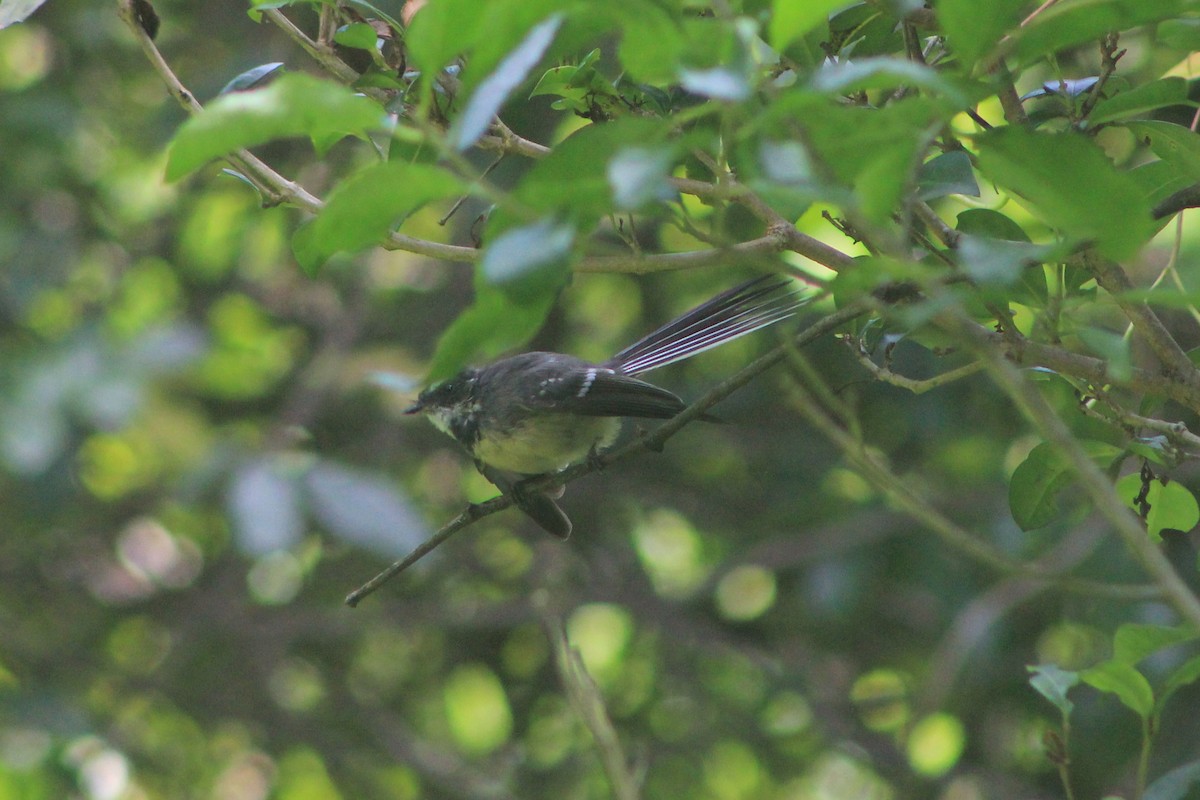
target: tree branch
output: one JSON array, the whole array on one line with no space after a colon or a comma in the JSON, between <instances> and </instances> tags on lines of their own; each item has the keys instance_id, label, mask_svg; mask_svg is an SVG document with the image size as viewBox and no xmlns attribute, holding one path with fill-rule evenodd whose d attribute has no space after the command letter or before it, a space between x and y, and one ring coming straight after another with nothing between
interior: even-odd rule
<instances>
[{"instance_id":1,"label":"tree branch","mask_svg":"<svg viewBox=\"0 0 1200 800\"><path fill-rule=\"evenodd\" d=\"M988 346L988 337L979 337L974 323L960 318L956 333L976 346L976 351L985 359L993 379L1014 401L1043 437L1067 460L1085 492L1100 513L1107 518L1128 548L1181 616L1193 625L1200 625L1200 601L1183 581L1157 546L1152 542L1143 525L1121 501L1113 490L1111 482L1091 459L1037 389L1025 379L1012 363L1001 357L997 350Z\"/></svg>"},{"instance_id":2,"label":"tree branch","mask_svg":"<svg viewBox=\"0 0 1200 800\"><path fill-rule=\"evenodd\" d=\"M1200 397L1200 373L1154 311L1143 301L1130 299L1134 286L1119 265L1099 255L1092 250L1086 250L1078 257L1095 278L1098 284L1109 293L1128 319L1158 357L1167 376L1182 383L1187 390Z\"/></svg>"},{"instance_id":3,"label":"tree branch","mask_svg":"<svg viewBox=\"0 0 1200 800\"><path fill-rule=\"evenodd\" d=\"M630 769L615 728L607 711L601 693L586 668L579 651L568 643L562 620L547 612L543 616L543 626L551 643L556 670L572 707L592 736L603 770L608 778L613 797L617 800L637 800L639 794L637 782Z\"/></svg>"}]
</instances>

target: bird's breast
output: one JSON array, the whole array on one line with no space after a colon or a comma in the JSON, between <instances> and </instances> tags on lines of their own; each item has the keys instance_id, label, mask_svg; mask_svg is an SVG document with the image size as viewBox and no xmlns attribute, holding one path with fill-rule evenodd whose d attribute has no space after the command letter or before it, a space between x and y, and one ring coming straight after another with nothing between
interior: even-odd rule
<instances>
[{"instance_id":1,"label":"bird's breast","mask_svg":"<svg viewBox=\"0 0 1200 800\"><path fill-rule=\"evenodd\" d=\"M473 456L496 469L526 474L539 474L556 471L586 458L592 449L606 447L614 441L620 429L620 419L608 417L584 417L563 413L546 413L529 416L512 428L483 430L473 450Z\"/></svg>"}]
</instances>

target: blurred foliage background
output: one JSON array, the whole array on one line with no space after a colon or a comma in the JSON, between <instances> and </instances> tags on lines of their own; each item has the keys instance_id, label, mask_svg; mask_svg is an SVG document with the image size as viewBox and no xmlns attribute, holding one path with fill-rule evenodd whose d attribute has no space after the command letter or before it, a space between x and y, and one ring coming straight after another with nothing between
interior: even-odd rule
<instances>
[{"instance_id":1,"label":"blurred foliage background","mask_svg":"<svg viewBox=\"0 0 1200 800\"><path fill-rule=\"evenodd\" d=\"M1062 796L1042 739L1059 717L1027 683L1026 665L1051 662L1071 670L1102 660L1119 623L1174 621L1160 601L1105 598L991 570L963 558L891 506L797 410L787 382L772 372L719 406L725 426L691 426L666 447L571 484L563 502L576 523L570 542L552 541L516 512L493 515L457 537L353 611L341 605L346 592L413 547L463 506L493 493L448 438L399 413L409 398L371 381L377 371L420 376L440 334L471 301L471 268L384 249L335 260L315 278L297 268L289 243L300 213L261 205L247 185L212 169L187 182L164 183L165 146L184 118L109 3L52 0L28 21L0 31L0 598L0 800L56 798L595 798L613 796L595 745L555 664L560 624L597 686L645 798L981 798ZM1040 553L1114 583L1145 579L1117 541L1089 514L1024 534L1011 519L1006 478L1037 442L1009 399L979 375L918 395L872 380L840 342L827 338L805 350L817 370L857 414L863 440L959 524L1021 559ZM562 294L532 346L601 359L691 304L742 279L746 271L722 269L643 276L579 275ZM272 25L251 21L242 3L157 1L163 23L157 42L184 83L205 102L236 74L267 61L310 70L298 48ZM1138 719L1117 702L1086 687L1073 694L1072 768L1078 798L1127 789L1138 753ZM773 330L665 371L658 381L691 399L779 340ZM363 156L361 145L342 141L322 160L289 141L258 148L264 160L317 192ZM1184 687L1164 715L1149 770L1154 776L1196 756L1195 687ZM525 136L551 141L579 121L543 97L515 105L505 120ZM467 244L481 204L473 200L442 229L447 203L417 213L405 230ZM928 350L902 342L893 355L895 371L922 378L942 369ZM664 225L645 234L654 250L686 249L696 243ZM816 210L800 219L801 231L850 247ZM1172 534L1166 546L1194 579L1194 539ZM1064 72L1091 74L1091 49L1059 56ZM507 186L528 166L507 158L492 177ZM769 3L713 3L760 16ZM1146 668L1161 676L1179 661L1169 654ZM1172 477L1195 487L1195 465L1182 466ZM300 7L287 12L310 29L316 15ZM1053 76L1031 67L1021 90ZM1162 72L1149 53L1130 68ZM1067 409L1076 399L1064 388L1051 398ZM1196 254L1194 235L1185 231L1183 259ZM1165 259L1165 239L1143 257Z\"/></svg>"}]
</instances>

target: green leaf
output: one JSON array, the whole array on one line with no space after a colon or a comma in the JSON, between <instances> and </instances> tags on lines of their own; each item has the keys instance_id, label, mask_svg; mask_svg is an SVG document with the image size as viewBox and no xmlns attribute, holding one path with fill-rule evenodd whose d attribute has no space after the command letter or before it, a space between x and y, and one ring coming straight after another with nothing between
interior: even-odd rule
<instances>
[{"instance_id":1,"label":"green leaf","mask_svg":"<svg viewBox=\"0 0 1200 800\"><path fill-rule=\"evenodd\" d=\"M1138 185L1143 195L1152 208L1175 193L1196 183L1198 178L1168 161L1160 159L1139 165L1127 173Z\"/></svg>"},{"instance_id":2,"label":"green leaf","mask_svg":"<svg viewBox=\"0 0 1200 800\"><path fill-rule=\"evenodd\" d=\"M480 12L478 0L438 0L424 6L414 17L405 37L405 44L415 66L428 76L432 76L441 71L456 56L472 47L481 31L481 22L484 17Z\"/></svg>"},{"instance_id":3,"label":"green leaf","mask_svg":"<svg viewBox=\"0 0 1200 800\"><path fill-rule=\"evenodd\" d=\"M531 303L516 303L503 292L485 287L478 288L474 304L459 316L443 334L440 339L430 366L429 382L434 383L454 375L468 362L490 360L526 342L542 325L554 301L553 294L540 297Z\"/></svg>"},{"instance_id":4,"label":"green leaf","mask_svg":"<svg viewBox=\"0 0 1200 800\"><path fill-rule=\"evenodd\" d=\"M1031 241L1023 228L1009 217L1000 212L989 209L980 208L961 211L956 218L956 230L962 233L994 239L1028 243Z\"/></svg>"},{"instance_id":5,"label":"green leaf","mask_svg":"<svg viewBox=\"0 0 1200 800\"><path fill-rule=\"evenodd\" d=\"M283 66L283 62L269 62L246 71L234 77L220 90L219 95L228 94L232 92L245 91L257 88L264 83Z\"/></svg>"},{"instance_id":6,"label":"green leaf","mask_svg":"<svg viewBox=\"0 0 1200 800\"><path fill-rule=\"evenodd\" d=\"M516 199L527 207L568 218L581 229L591 226L597 219L613 210L613 194L608 165L619 153L631 147L651 147L665 138L669 130L668 123L654 119L629 117L604 124L587 126L577 131L555 147L549 155L537 162L521 180L515 190Z\"/></svg>"},{"instance_id":7,"label":"green leaf","mask_svg":"<svg viewBox=\"0 0 1200 800\"><path fill-rule=\"evenodd\" d=\"M1059 4L1036 16L1030 24L1015 31L1012 40L1020 63L1028 63L1049 53L1101 39L1105 34L1173 18L1180 16L1188 4L1187 0L1078 0L1072 3Z\"/></svg>"},{"instance_id":8,"label":"green leaf","mask_svg":"<svg viewBox=\"0 0 1200 800\"><path fill-rule=\"evenodd\" d=\"M1014 520L1023 531L1030 531L1048 524L1061 515L1061 493L1071 482L1072 475L1065 461L1050 443L1042 443L1035 447L1013 473L1009 487L1009 504Z\"/></svg>"},{"instance_id":9,"label":"green leaf","mask_svg":"<svg viewBox=\"0 0 1200 800\"><path fill-rule=\"evenodd\" d=\"M671 83L678 73L679 62L684 46L683 35L675 19L657 4L643 0L623 0L619 3L607 4L606 12L616 17L622 30L622 37L617 52L620 62L635 80L651 83Z\"/></svg>"},{"instance_id":10,"label":"green leaf","mask_svg":"<svg viewBox=\"0 0 1200 800\"><path fill-rule=\"evenodd\" d=\"M826 23L829 13L853 4L844 0L804 0L800 3L795 0L773 0L772 13L768 28L768 41L775 50L780 51L818 26Z\"/></svg>"},{"instance_id":11,"label":"green leaf","mask_svg":"<svg viewBox=\"0 0 1200 800\"><path fill-rule=\"evenodd\" d=\"M940 0L937 6L938 21L947 38L948 45L958 57L960 63L966 65L975 63L994 48L1003 36L1017 25L1027 4L1022 0Z\"/></svg>"},{"instance_id":12,"label":"green leaf","mask_svg":"<svg viewBox=\"0 0 1200 800\"><path fill-rule=\"evenodd\" d=\"M1157 28L1157 40L1168 47L1174 48L1184 52L1200 50L1200 19L1170 19L1162 22Z\"/></svg>"},{"instance_id":13,"label":"green leaf","mask_svg":"<svg viewBox=\"0 0 1200 800\"><path fill-rule=\"evenodd\" d=\"M1102 150L1090 138L1074 133L1045 134L1010 128L992 131L978 138L978 163L981 172L994 181L1024 197L1038 209L1047 222L1074 240L1094 241L1101 253L1118 260L1133 256L1155 231L1148 204L1139 186L1127 175L1117 172Z\"/></svg>"},{"instance_id":14,"label":"green leaf","mask_svg":"<svg viewBox=\"0 0 1200 800\"><path fill-rule=\"evenodd\" d=\"M1144 720L1148 719L1154 708L1153 690L1145 677L1133 667L1128 664L1117 661L1107 661L1081 672L1080 677L1085 683L1103 692L1114 694L1124 705L1132 710Z\"/></svg>"},{"instance_id":15,"label":"green leaf","mask_svg":"<svg viewBox=\"0 0 1200 800\"><path fill-rule=\"evenodd\" d=\"M252 147L277 139L302 136L327 141L335 136L348 135L365 136L366 131L383 125L384 111L375 103L338 84L296 73L283 76L265 88L221 96L199 114L187 120L173 138L168 155L166 174L167 180L177 180L213 159L242 148Z\"/></svg>"},{"instance_id":16,"label":"green leaf","mask_svg":"<svg viewBox=\"0 0 1200 800\"><path fill-rule=\"evenodd\" d=\"M1189 531L1200 521L1200 509L1194 496L1189 490L1176 481L1170 481L1164 485L1161 481L1155 479L1150 482L1146 500L1150 507L1146 520L1148 533L1156 540L1161 540L1161 532L1167 529ZM1135 472L1118 479L1116 489L1124 503L1140 515L1140 509L1132 503L1143 487L1141 477Z\"/></svg>"},{"instance_id":17,"label":"green leaf","mask_svg":"<svg viewBox=\"0 0 1200 800\"><path fill-rule=\"evenodd\" d=\"M1064 670L1053 664L1027 666L1027 670L1033 674L1029 680L1031 686L1054 705L1061 712L1064 717L1069 717L1073 709L1073 703L1067 697L1068 691L1079 683L1080 679L1078 672Z\"/></svg>"},{"instance_id":18,"label":"green leaf","mask_svg":"<svg viewBox=\"0 0 1200 800\"><path fill-rule=\"evenodd\" d=\"M938 156L924 163L918 172L918 196L923 200L927 201L953 194L958 194L978 197L980 193L969 158L964 151L951 151Z\"/></svg>"},{"instance_id":19,"label":"green leaf","mask_svg":"<svg viewBox=\"0 0 1200 800\"><path fill-rule=\"evenodd\" d=\"M1114 637L1114 660L1132 665L1159 650L1185 642L1200 638L1200 632L1193 628L1131 623L1120 625Z\"/></svg>"},{"instance_id":20,"label":"green leaf","mask_svg":"<svg viewBox=\"0 0 1200 800\"><path fill-rule=\"evenodd\" d=\"M330 195L325 206L317 216L298 230L293 239L293 250L301 266L311 275L330 257L339 252L355 252L378 243L403 219L428 202L465 193L468 189L459 179L442 169L431 165L400 162L388 162L370 166L343 180Z\"/></svg>"},{"instance_id":21,"label":"green leaf","mask_svg":"<svg viewBox=\"0 0 1200 800\"><path fill-rule=\"evenodd\" d=\"M1061 492L1071 483L1072 475L1066 461L1051 443L1045 442L1034 447L1026 458L1015 470L1010 480L1009 495L1010 509L1016 522L1022 530L1028 531L1044 526L1059 516L1061 507ZM1107 466L1124 453L1120 448L1100 441L1081 441L1091 460L1101 466Z\"/></svg>"},{"instance_id":22,"label":"green leaf","mask_svg":"<svg viewBox=\"0 0 1200 800\"><path fill-rule=\"evenodd\" d=\"M862 210L874 220L881 222L890 218L905 191L911 186L915 171L919 168L921 144L946 117L946 109L935 99L916 97L878 109L844 105L822 95L798 92L775 103L764 115L763 126L777 125L783 130L802 120L814 162L824 164L840 184L852 187ZM845 203L841 187L822 185L822 190L831 202Z\"/></svg>"},{"instance_id":23,"label":"green leaf","mask_svg":"<svg viewBox=\"0 0 1200 800\"><path fill-rule=\"evenodd\" d=\"M378 36L374 28L367 23L359 22L340 27L336 32L334 38L335 42L347 47L365 50L374 50L377 44Z\"/></svg>"},{"instance_id":24,"label":"green leaf","mask_svg":"<svg viewBox=\"0 0 1200 800\"><path fill-rule=\"evenodd\" d=\"M1091 125L1126 117L1144 114L1169 105L1184 104L1188 102L1186 81L1179 77L1168 77L1139 86L1097 103L1088 118Z\"/></svg>"},{"instance_id":25,"label":"green leaf","mask_svg":"<svg viewBox=\"0 0 1200 800\"><path fill-rule=\"evenodd\" d=\"M534 26L517 46L475 90L462 115L455 120L451 128L449 138L454 147L460 151L469 148L485 133L511 93L522 83L541 59L552 42L563 20L562 15L556 14Z\"/></svg>"},{"instance_id":26,"label":"green leaf","mask_svg":"<svg viewBox=\"0 0 1200 800\"><path fill-rule=\"evenodd\" d=\"M508 229L488 245L481 258L479 273L487 283L501 289L512 298L525 301L554 293L564 281L575 238L574 226L547 219L529 225Z\"/></svg>"},{"instance_id":27,"label":"green leaf","mask_svg":"<svg viewBox=\"0 0 1200 800\"><path fill-rule=\"evenodd\" d=\"M1200 181L1200 135L1183 126L1161 121L1138 121L1125 123L1125 127L1129 129L1142 143L1147 145L1161 159L1167 162L1189 178L1189 183Z\"/></svg>"},{"instance_id":28,"label":"green leaf","mask_svg":"<svg viewBox=\"0 0 1200 800\"><path fill-rule=\"evenodd\" d=\"M1194 787L1200 786L1200 759L1176 768L1154 780L1146 789L1142 796L1142 800L1194 800L1195 796Z\"/></svg>"}]
</instances>

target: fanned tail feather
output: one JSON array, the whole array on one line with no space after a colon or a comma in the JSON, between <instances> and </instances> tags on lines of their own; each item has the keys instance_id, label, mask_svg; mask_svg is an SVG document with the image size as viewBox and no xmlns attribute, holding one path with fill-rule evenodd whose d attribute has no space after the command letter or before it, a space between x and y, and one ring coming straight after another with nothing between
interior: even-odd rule
<instances>
[{"instance_id":1,"label":"fanned tail feather","mask_svg":"<svg viewBox=\"0 0 1200 800\"><path fill-rule=\"evenodd\" d=\"M696 307L635 342L606 362L605 366L628 375L638 375L685 359L793 316L809 299L795 291L793 282L774 275L765 275L733 288Z\"/></svg>"}]
</instances>

